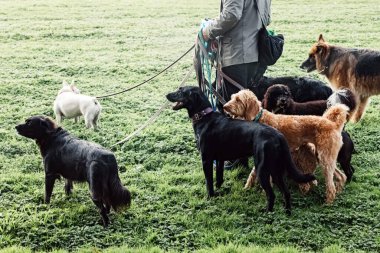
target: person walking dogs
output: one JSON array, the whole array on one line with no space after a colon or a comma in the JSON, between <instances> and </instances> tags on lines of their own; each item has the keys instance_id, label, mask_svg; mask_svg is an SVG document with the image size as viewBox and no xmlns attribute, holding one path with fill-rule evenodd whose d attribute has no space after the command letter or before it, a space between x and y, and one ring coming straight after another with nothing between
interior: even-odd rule
<instances>
[{"instance_id":1,"label":"person walking dogs","mask_svg":"<svg viewBox=\"0 0 380 253\"><path fill-rule=\"evenodd\" d=\"M202 30L202 34L205 41L218 39L221 61L222 72L244 87L248 88L256 83L263 75L268 66L261 66L258 61L258 34L263 25L258 13L262 15L262 19L265 25L269 25L270 21L271 7L271 0L221 0L221 11L219 17L209 21ZM222 95L226 101L230 100L231 95L240 90L225 79L224 80L224 87ZM257 10L259 7L259 13Z\"/></svg>"}]
</instances>

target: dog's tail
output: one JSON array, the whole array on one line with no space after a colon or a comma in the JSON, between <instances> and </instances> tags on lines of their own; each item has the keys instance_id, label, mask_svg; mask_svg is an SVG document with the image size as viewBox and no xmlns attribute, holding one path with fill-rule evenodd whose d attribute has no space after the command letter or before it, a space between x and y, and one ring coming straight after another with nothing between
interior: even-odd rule
<instances>
[{"instance_id":1,"label":"dog's tail","mask_svg":"<svg viewBox=\"0 0 380 253\"><path fill-rule=\"evenodd\" d=\"M119 177L117 174L112 178L110 178L109 186L110 192L110 200L112 208L116 211L120 208L127 207L129 207L131 203L131 195L128 189L122 185Z\"/></svg>"},{"instance_id":2,"label":"dog's tail","mask_svg":"<svg viewBox=\"0 0 380 253\"><path fill-rule=\"evenodd\" d=\"M348 116L350 110L349 107L343 104L337 104L327 109L323 115L323 117L329 120L334 123L335 123L336 128L340 131L342 131L345 123L347 122Z\"/></svg>"},{"instance_id":3,"label":"dog's tail","mask_svg":"<svg viewBox=\"0 0 380 253\"><path fill-rule=\"evenodd\" d=\"M110 176L108 183L108 188L110 192L110 196L109 197L110 203L113 209L116 211L121 208L128 207L130 206L131 202L131 195L128 189L122 185L121 181L119 177L118 172L116 160L114 162L114 167L116 170L114 174L113 172Z\"/></svg>"},{"instance_id":4,"label":"dog's tail","mask_svg":"<svg viewBox=\"0 0 380 253\"><path fill-rule=\"evenodd\" d=\"M289 177L298 183L306 183L311 181L316 180L316 179L315 175L310 173L304 174L299 171L294 162L291 156L289 147L285 138L281 138L283 152L282 153L282 157L283 161L278 161L284 165Z\"/></svg>"}]
</instances>

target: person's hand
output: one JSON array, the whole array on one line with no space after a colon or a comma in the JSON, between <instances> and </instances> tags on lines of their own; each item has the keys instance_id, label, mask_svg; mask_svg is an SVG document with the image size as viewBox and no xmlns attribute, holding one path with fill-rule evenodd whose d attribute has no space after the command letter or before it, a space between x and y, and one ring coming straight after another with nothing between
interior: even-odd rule
<instances>
[{"instance_id":1,"label":"person's hand","mask_svg":"<svg viewBox=\"0 0 380 253\"><path fill-rule=\"evenodd\" d=\"M209 40L209 37L207 32L205 28L203 28L202 31L202 35L204 40L207 41Z\"/></svg>"}]
</instances>

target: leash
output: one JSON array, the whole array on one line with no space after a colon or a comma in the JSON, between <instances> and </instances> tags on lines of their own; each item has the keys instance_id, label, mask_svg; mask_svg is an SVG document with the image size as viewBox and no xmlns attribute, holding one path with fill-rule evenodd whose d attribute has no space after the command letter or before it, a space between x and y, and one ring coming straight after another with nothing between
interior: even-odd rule
<instances>
[{"instance_id":1,"label":"leash","mask_svg":"<svg viewBox=\"0 0 380 253\"><path fill-rule=\"evenodd\" d=\"M171 102L165 102L147 121L136 130L132 133L123 139L116 143L111 146L112 147L126 142L133 138L133 137L137 135L143 130L150 124L154 122L163 111L167 108L170 103ZM190 76L194 69L195 68L190 68L189 72L186 75L178 87L178 88L184 85L187 80Z\"/></svg>"},{"instance_id":2,"label":"leash","mask_svg":"<svg viewBox=\"0 0 380 253\"><path fill-rule=\"evenodd\" d=\"M206 58L205 61L207 64L206 66L208 73L209 71L208 75L211 71L211 68L208 66L210 60L211 67L214 67L219 75L223 78L225 79L233 85L240 90L246 89L241 85L237 82L225 74L221 69L216 66L215 65L213 61L210 57L204 43L203 42L201 36L200 34L199 36L201 39L198 40L198 44L202 52L204 57ZM211 84L211 80L208 80L209 83L208 88L211 90L212 94L216 96L219 101L223 104L227 103L226 102L220 94L213 88ZM211 77L208 78L211 79Z\"/></svg>"},{"instance_id":3,"label":"leash","mask_svg":"<svg viewBox=\"0 0 380 253\"><path fill-rule=\"evenodd\" d=\"M167 70L179 61L190 52L190 51L194 49L195 45L194 43L189 49L172 63L155 75L144 81L136 85L118 92L108 94L100 96L96 96L97 99L99 99L114 96L119 94L124 93L131 90L136 88L152 80Z\"/></svg>"}]
</instances>

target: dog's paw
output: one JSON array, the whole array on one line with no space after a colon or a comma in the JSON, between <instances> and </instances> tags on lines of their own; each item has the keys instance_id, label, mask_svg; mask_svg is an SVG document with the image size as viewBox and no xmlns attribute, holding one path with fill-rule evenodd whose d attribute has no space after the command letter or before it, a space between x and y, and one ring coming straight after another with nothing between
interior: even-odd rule
<instances>
[{"instance_id":1,"label":"dog's paw","mask_svg":"<svg viewBox=\"0 0 380 253\"><path fill-rule=\"evenodd\" d=\"M217 189L221 188L222 184L223 186L224 181L220 181L222 182L217 182L216 184L216 188L219 188Z\"/></svg>"},{"instance_id":2,"label":"dog's paw","mask_svg":"<svg viewBox=\"0 0 380 253\"><path fill-rule=\"evenodd\" d=\"M273 206L272 208L268 207L266 207L259 210L263 213L273 213Z\"/></svg>"},{"instance_id":3,"label":"dog's paw","mask_svg":"<svg viewBox=\"0 0 380 253\"><path fill-rule=\"evenodd\" d=\"M306 194L310 191L311 187L311 184L307 183L302 183L304 184L299 184L299 188L302 194ZM314 181L316 181L315 179Z\"/></svg>"},{"instance_id":4,"label":"dog's paw","mask_svg":"<svg viewBox=\"0 0 380 253\"><path fill-rule=\"evenodd\" d=\"M214 192L210 193L208 193L207 198L208 199L210 199L217 196L218 195Z\"/></svg>"},{"instance_id":5,"label":"dog's paw","mask_svg":"<svg viewBox=\"0 0 380 253\"><path fill-rule=\"evenodd\" d=\"M251 188L255 185L255 179L253 177L249 176L249 178L248 178L244 187L245 190L247 190Z\"/></svg>"}]
</instances>

